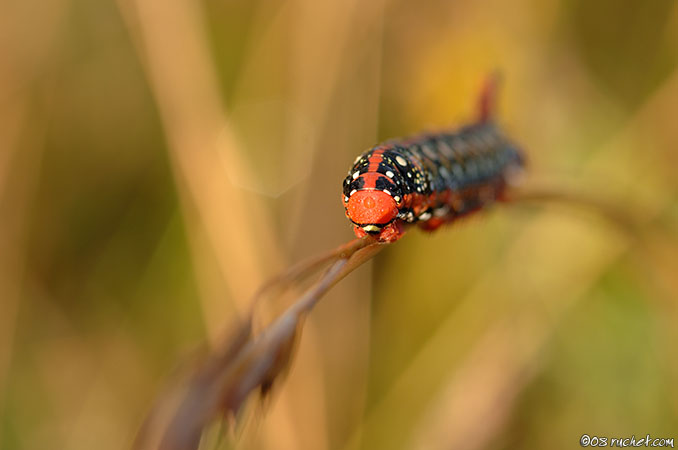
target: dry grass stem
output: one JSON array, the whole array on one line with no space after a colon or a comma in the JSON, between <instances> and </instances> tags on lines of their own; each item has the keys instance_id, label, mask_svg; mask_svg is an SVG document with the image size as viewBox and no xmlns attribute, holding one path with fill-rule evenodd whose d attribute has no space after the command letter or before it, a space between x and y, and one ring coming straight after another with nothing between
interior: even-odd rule
<instances>
[{"instance_id":1,"label":"dry grass stem","mask_svg":"<svg viewBox=\"0 0 678 450\"><path fill-rule=\"evenodd\" d=\"M347 275L376 255L385 246L369 238L354 240L320 258L315 258L296 266L267 285L270 289L276 283L288 282L291 274L305 277L318 270L320 262L333 263L320 279L303 294L284 312L258 334L252 333L252 316L233 327L227 338L199 363L189 378L159 398L138 436L136 448L143 449L182 450L196 449L200 443L201 433L210 422L221 416L233 419L249 395L258 388L264 397L277 380L289 367L295 343L298 339L304 319L324 294Z\"/></svg>"},{"instance_id":2,"label":"dry grass stem","mask_svg":"<svg viewBox=\"0 0 678 450\"><path fill-rule=\"evenodd\" d=\"M212 321L223 316L223 289L230 291L232 301L243 314L248 306L243 303L266 278L266 274L282 265L282 258L271 220L260 199L236 188L229 182L228 171L234 171L247 176L253 176L237 143L220 101L221 97L207 46L201 8L197 3L180 1L170 3L154 0L120 0L119 4L146 68L150 84L158 104L168 140L177 180L182 192L184 213L192 227L190 236L205 236L205 243L194 248L196 263L201 266L210 263L199 256L213 251L226 282L219 296L218 289L207 287L204 292L213 292L205 305L205 316L212 333L218 332L220 324ZM180 52L183 58L176 58L176 52Z\"/></svg>"}]
</instances>

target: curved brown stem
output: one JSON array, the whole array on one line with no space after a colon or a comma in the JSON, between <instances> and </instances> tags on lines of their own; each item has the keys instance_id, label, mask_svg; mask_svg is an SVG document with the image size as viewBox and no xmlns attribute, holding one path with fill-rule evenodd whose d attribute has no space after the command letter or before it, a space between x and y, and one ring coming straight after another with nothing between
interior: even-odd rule
<instances>
[{"instance_id":1,"label":"curved brown stem","mask_svg":"<svg viewBox=\"0 0 678 450\"><path fill-rule=\"evenodd\" d=\"M258 389L265 395L288 367L305 317L325 293L354 270L377 254L386 245L368 237L351 241L326 254L301 262L267 283L253 299L255 304L267 290L288 284L317 272L324 264L334 261L317 282L305 291L295 302L259 333L254 335L252 328L252 312L246 319L235 326L228 337L203 360L183 382L158 400L157 405L150 413L138 435L135 449L185 450L198 448L203 429L214 419L221 415L234 416L253 391Z\"/></svg>"},{"instance_id":2,"label":"curved brown stem","mask_svg":"<svg viewBox=\"0 0 678 450\"><path fill-rule=\"evenodd\" d=\"M578 207L583 207L595 212L619 227L629 234L636 236L642 232L643 225L638 219L637 210L634 208L635 215L631 215L625 210L608 200L596 196L589 193L580 192L544 186L536 186L527 188L516 188L506 193L506 200L511 203L520 202L540 203L545 202L554 202L572 205Z\"/></svg>"},{"instance_id":3,"label":"curved brown stem","mask_svg":"<svg viewBox=\"0 0 678 450\"><path fill-rule=\"evenodd\" d=\"M323 267L331 262L343 259L347 259L360 250L377 242L369 236L358 238L341 245L335 249L323 254L317 256L311 257L296 264L266 282L258 289L253 298L252 303L253 307L262 299L264 295L277 288L279 294L294 283L298 283L318 272Z\"/></svg>"}]
</instances>

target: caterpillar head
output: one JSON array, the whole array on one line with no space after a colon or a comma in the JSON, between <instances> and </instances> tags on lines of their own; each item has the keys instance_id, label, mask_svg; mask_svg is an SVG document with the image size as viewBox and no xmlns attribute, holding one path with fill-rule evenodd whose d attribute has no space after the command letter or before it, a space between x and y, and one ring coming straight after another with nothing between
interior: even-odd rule
<instances>
[{"instance_id":1,"label":"caterpillar head","mask_svg":"<svg viewBox=\"0 0 678 450\"><path fill-rule=\"evenodd\" d=\"M354 193L344 202L347 216L355 225L355 232L360 237L369 234L374 236L381 241L391 241L397 239L393 233L398 231L394 225L399 212L395 199L390 195L380 190L362 190Z\"/></svg>"}]
</instances>

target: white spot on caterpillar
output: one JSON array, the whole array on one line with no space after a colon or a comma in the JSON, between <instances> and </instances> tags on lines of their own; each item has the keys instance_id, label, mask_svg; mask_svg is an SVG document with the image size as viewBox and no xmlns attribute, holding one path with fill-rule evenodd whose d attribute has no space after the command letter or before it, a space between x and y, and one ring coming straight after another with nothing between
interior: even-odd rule
<instances>
[{"instance_id":1,"label":"white spot on caterpillar","mask_svg":"<svg viewBox=\"0 0 678 450\"><path fill-rule=\"evenodd\" d=\"M387 177L392 178L393 178L395 174L391 171L390 170L386 172Z\"/></svg>"},{"instance_id":2,"label":"white spot on caterpillar","mask_svg":"<svg viewBox=\"0 0 678 450\"><path fill-rule=\"evenodd\" d=\"M438 160L438 156L429 145L423 145L422 148L423 153L430 158L434 160Z\"/></svg>"},{"instance_id":3,"label":"white spot on caterpillar","mask_svg":"<svg viewBox=\"0 0 678 450\"><path fill-rule=\"evenodd\" d=\"M347 202L349 201L349 197L348 196L344 196L344 201Z\"/></svg>"},{"instance_id":4,"label":"white spot on caterpillar","mask_svg":"<svg viewBox=\"0 0 678 450\"><path fill-rule=\"evenodd\" d=\"M361 228L367 232L375 232L379 231L379 227L375 225L366 225Z\"/></svg>"},{"instance_id":5,"label":"white spot on caterpillar","mask_svg":"<svg viewBox=\"0 0 678 450\"><path fill-rule=\"evenodd\" d=\"M407 174L408 178L412 178L412 173L411 172L407 172Z\"/></svg>"},{"instance_id":6,"label":"white spot on caterpillar","mask_svg":"<svg viewBox=\"0 0 678 450\"><path fill-rule=\"evenodd\" d=\"M454 148L455 150L463 152L467 150L469 146L462 138L458 138L455 142L454 144Z\"/></svg>"},{"instance_id":7,"label":"white spot on caterpillar","mask_svg":"<svg viewBox=\"0 0 678 450\"><path fill-rule=\"evenodd\" d=\"M383 192L390 196L392 196L391 192L385 189L384 188Z\"/></svg>"},{"instance_id":8,"label":"white spot on caterpillar","mask_svg":"<svg viewBox=\"0 0 678 450\"><path fill-rule=\"evenodd\" d=\"M444 207L440 207L434 210L434 215L437 217L442 217L448 214L449 210L449 207L447 206L442 206Z\"/></svg>"},{"instance_id":9,"label":"white spot on caterpillar","mask_svg":"<svg viewBox=\"0 0 678 450\"><path fill-rule=\"evenodd\" d=\"M482 139L478 136L473 136L471 139L471 145L478 151L482 151L482 147L484 146L484 143Z\"/></svg>"},{"instance_id":10,"label":"white spot on caterpillar","mask_svg":"<svg viewBox=\"0 0 678 450\"><path fill-rule=\"evenodd\" d=\"M395 196L394 199L398 204L401 200L401 197L399 196Z\"/></svg>"},{"instance_id":11,"label":"white spot on caterpillar","mask_svg":"<svg viewBox=\"0 0 678 450\"><path fill-rule=\"evenodd\" d=\"M356 172L353 173L352 177L354 180L358 178L360 174L357 170Z\"/></svg>"},{"instance_id":12,"label":"white spot on caterpillar","mask_svg":"<svg viewBox=\"0 0 678 450\"><path fill-rule=\"evenodd\" d=\"M357 192L357 190L356 189L352 190L349 194L349 196L351 196Z\"/></svg>"},{"instance_id":13,"label":"white spot on caterpillar","mask_svg":"<svg viewBox=\"0 0 678 450\"><path fill-rule=\"evenodd\" d=\"M397 157L396 155L396 160L399 165L404 167L407 166L407 162L402 156L398 155Z\"/></svg>"},{"instance_id":14,"label":"white spot on caterpillar","mask_svg":"<svg viewBox=\"0 0 678 450\"><path fill-rule=\"evenodd\" d=\"M419 220L425 221L429 220L432 216L430 212L425 212L421 214L418 217Z\"/></svg>"},{"instance_id":15,"label":"white spot on caterpillar","mask_svg":"<svg viewBox=\"0 0 678 450\"><path fill-rule=\"evenodd\" d=\"M520 185L523 181L524 177L524 171L521 167L515 166L509 166L505 171L505 178L508 185L512 186L516 186Z\"/></svg>"},{"instance_id":16,"label":"white spot on caterpillar","mask_svg":"<svg viewBox=\"0 0 678 450\"><path fill-rule=\"evenodd\" d=\"M454 153L452 149L446 142L442 141L439 144L439 148L442 154L448 158L449 159L453 158L454 157Z\"/></svg>"}]
</instances>

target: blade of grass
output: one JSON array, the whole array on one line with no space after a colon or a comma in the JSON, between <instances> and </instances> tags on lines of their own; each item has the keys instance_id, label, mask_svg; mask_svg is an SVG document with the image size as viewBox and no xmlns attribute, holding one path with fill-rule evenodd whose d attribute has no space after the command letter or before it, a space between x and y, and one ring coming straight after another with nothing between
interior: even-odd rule
<instances>
[{"instance_id":1,"label":"blade of grass","mask_svg":"<svg viewBox=\"0 0 678 450\"><path fill-rule=\"evenodd\" d=\"M136 44L160 111L189 229L198 271L211 263L199 257L204 252L213 252L226 285L221 288L204 289L215 293L213 297L205 299L205 317L212 336L218 331L223 316L224 288L231 293L230 297L240 312L247 310L245 302L272 269L281 266L283 260L271 220L259 198L236 189L228 180L226 167L252 177L220 102L221 97L205 40L204 24L198 4L191 2L174 2L170 4L153 0L120 0L119 5ZM205 236L201 246L196 242L194 236Z\"/></svg>"},{"instance_id":2,"label":"blade of grass","mask_svg":"<svg viewBox=\"0 0 678 450\"><path fill-rule=\"evenodd\" d=\"M304 319L325 293L350 273L376 255L385 246L370 239L354 240L337 252L343 256L333 263L323 276L280 316L256 336L252 334L251 318L235 326L231 334L201 363L187 382L179 386L179 394L173 390L160 399L143 426L136 444L136 448L159 448L165 450L185 450L198 448L201 434L207 425L219 415L234 417L246 399L255 389L259 389L263 395L267 394L273 384L289 365L295 342L298 338ZM173 408L169 412L164 408Z\"/></svg>"}]
</instances>

